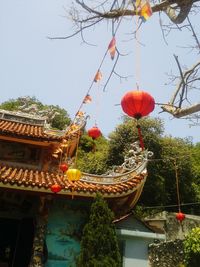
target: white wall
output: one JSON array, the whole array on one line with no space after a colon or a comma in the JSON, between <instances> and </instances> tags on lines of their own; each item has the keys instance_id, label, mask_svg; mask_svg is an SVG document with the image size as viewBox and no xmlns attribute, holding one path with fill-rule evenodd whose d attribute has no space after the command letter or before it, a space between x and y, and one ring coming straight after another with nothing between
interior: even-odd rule
<instances>
[{"instance_id":1,"label":"white wall","mask_svg":"<svg viewBox=\"0 0 200 267\"><path fill-rule=\"evenodd\" d=\"M139 238L135 237L137 238L126 239L124 243L125 243L124 253L123 260L123 267L148 267L148 244L152 243L154 241L150 239Z\"/></svg>"}]
</instances>

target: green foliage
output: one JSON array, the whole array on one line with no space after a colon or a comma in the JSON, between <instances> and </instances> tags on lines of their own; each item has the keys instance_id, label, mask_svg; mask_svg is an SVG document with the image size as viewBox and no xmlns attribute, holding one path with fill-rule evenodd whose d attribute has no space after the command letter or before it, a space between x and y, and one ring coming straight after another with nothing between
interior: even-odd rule
<instances>
[{"instance_id":1,"label":"green foliage","mask_svg":"<svg viewBox=\"0 0 200 267\"><path fill-rule=\"evenodd\" d=\"M20 106L21 106L22 102L21 103L21 99L20 97L16 99L11 99L0 104L0 109L2 109L12 111L18 111ZM34 97L27 97L29 98L29 102L30 106L32 104L37 104L40 108L44 105L41 102Z\"/></svg>"},{"instance_id":2,"label":"green foliage","mask_svg":"<svg viewBox=\"0 0 200 267\"><path fill-rule=\"evenodd\" d=\"M83 230L83 234L81 242L81 249L80 254L77 261L77 267L121 267L121 258L117 239L115 231L115 226L112 222L114 218L114 215L101 195L97 195L94 202L91 207L90 215L88 223L85 226Z\"/></svg>"},{"instance_id":3,"label":"green foliage","mask_svg":"<svg viewBox=\"0 0 200 267\"><path fill-rule=\"evenodd\" d=\"M188 203L196 201L196 196L193 185L194 180L194 176L192 168L192 156L191 152L192 146L190 142L186 139L175 138L169 137L160 137L160 149L156 156L148 166L148 171L149 173L140 202L146 206L161 206L176 205L177 203L176 173L175 166L177 169L177 174L178 178L180 199L181 203ZM191 208L190 206L184 207L184 211L189 213ZM165 210L174 211L178 210L177 208L165 208ZM149 194L151 194L151 199L148 198Z\"/></svg>"},{"instance_id":4,"label":"green foliage","mask_svg":"<svg viewBox=\"0 0 200 267\"><path fill-rule=\"evenodd\" d=\"M195 229L194 227L186 237L184 241L184 247L185 257L186 267L197 267L199 266L200 258L200 227L196 227Z\"/></svg>"},{"instance_id":5,"label":"green foliage","mask_svg":"<svg viewBox=\"0 0 200 267\"><path fill-rule=\"evenodd\" d=\"M99 139L94 140L86 134L84 134L81 138L78 153L77 167L83 171L86 172L96 174L101 174L106 172L108 168L107 164L106 163L108 151L108 141L103 137L97 138Z\"/></svg>"},{"instance_id":6,"label":"green foliage","mask_svg":"<svg viewBox=\"0 0 200 267\"><path fill-rule=\"evenodd\" d=\"M163 194L165 198L164 203L165 205L169 205L177 204L176 181L176 172L175 168L177 168L177 172L179 187L180 198L181 202L185 202L186 203L191 202L195 202L195 196L194 191L192 187L193 177L192 165L191 156L191 151L192 145L189 140L185 139L176 138L168 137L163 137L161 141L161 145L160 158L163 160L159 162L159 168L158 172L160 176L164 178L163 183Z\"/></svg>"},{"instance_id":7,"label":"green foliage","mask_svg":"<svg viewBox=\"0 0 200 267\"><path fill-rule=\"evenodd\" d=\"M161 206L172 205L177 205L176 177L175 168L175 161L177 166L177 171L179 182L181 203L195 202L197 198L195 193L195 189L199 191L199 185L197 188L197 179L195 180L193 169L194 165L192 162L192 152L193 146L188 139L175 138L163 136L164 131L163 122L159 119L153 119L148 117L138 122L140 122L144 143L146 148L154 153L154 157L148 162L148 176L142 194L138 203L141 209L146 206ZM115 131L110 136L107 164L110 165L120 165L123 161L124 155L129 148L130 150L130 144L139 139L138 136L135 120L125 118L123 123L116 127ZM199 164L198 164L200 157L197 157L195 162L196 170L199 171ZM186 206L183 212L190 212L190 207ZM168 210L176 211L176 208L168 208Z\"/></svg>"},{"instance_id":8,"label":"green foliage","mask_svg":"<svg viewBox=\"0 0 200 267\"><path fill-rule=\"evenodd\" d=\"M193 147L192 152L192 167L194 176L193 187L196 194L197 200L198 201L200 201L200 163L199 165L200 159L200 143L198 143Z\"/></svg>"}]
</instances>

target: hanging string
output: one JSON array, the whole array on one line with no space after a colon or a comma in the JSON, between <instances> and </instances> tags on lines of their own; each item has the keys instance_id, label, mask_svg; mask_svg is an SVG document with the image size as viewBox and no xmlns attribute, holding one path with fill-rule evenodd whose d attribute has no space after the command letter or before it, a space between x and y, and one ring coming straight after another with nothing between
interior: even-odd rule
<instances>
[{"instance_id":1,"label":"hanging string","mask_svg":"<svg viewBox=\"0 0 200 267\"><path fill-rule=\"evenodd\" d=\"M97 126L97 122L100 112L100 105L101 101L100 100L101 96L101 92L99 89L97 92L96 99L96 103L95 110L96 108L94 116L95 122L95 126ZM98 88L100 88L100 85L98 85Z\"/></svg>"},{"instance_id":2,"label":"hanging string","mask_svg":"<svg viewBox=\"0 0 200 267\"><path fill-rule=\"evenodd\" d=\"M177 198L179 212L181 212L180 203L180 197L179 186L178 173L178 169L176 159L174 159L174 163L175 171L176 184Z\"/></svg>"},{"instance_id":3,"label":"hanging string","mask_svg":"<svg viewBox=\"0 0 200 267\"><path fill-rule=\"evenodd\" d=\"M136 33L137 35L135 39L135 52L136 50L135 57L136 57L135 64L136 79L136 83L138 88L137 88L138 90L140 85L141 79L141 57L140 44L139 40L140 40L139 30L138 32L139 26L139 18L140 17L136 16L135 20L136 20ZM137 12L136 10L136 15L139 15L137 13Z\"/></svg>"}]
</instances>

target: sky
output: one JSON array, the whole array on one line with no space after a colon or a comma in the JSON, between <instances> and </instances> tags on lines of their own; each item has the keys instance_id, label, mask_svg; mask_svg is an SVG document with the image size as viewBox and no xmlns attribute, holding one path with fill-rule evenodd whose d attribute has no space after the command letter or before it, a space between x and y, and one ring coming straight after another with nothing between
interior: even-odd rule
<instances>
[{"instance_id":1,"label":"sky","mask_svg":"<svg viewBox=\"0 0 200 267\"><path fill-rule=\"evenodd\" d=\"M84 36L85 40L92 45L84 44L80 35L64 40L51 40L47 37L66 36L72 34L74 30L73 24L67 13L72 1L64 0L0 0L0 33L1 37L0 48L0 82L1 94L0 103L21 96L34 96L44 104L58 105L66 110L73 119L92 82L111 39L111 25L105 22L100 25L85 31ZM182 65L192 66L200 55L182 47L191 45L191 33L180 29L170 33L167 39L168 45L164 42L158 19L158 14L154 14L147 22L142 24L138 37L141 45L134 40L132 32L137 28L133 20L123 19L116 34L117 46L121 53L126 56L121 56L116 68L117 73L128 78L121 80L118 76L113 75L104 93L103 86L111 71L113 62L107 54L101 69L103 76L102 82L93 85L90 94L93 100L90 104L84 106L84 110L90 117L87 124L87 128L91 128L96 123L104 135L108 136L121 121L123 113L120 104L121 99L126 92L136 89L136 83L140 89L149 92L155 99L156 103L168 103L176 85L166 84L169 80L167 73L179 74L173 55L177 55ZM164 120L165 134L183 138L191 137L194 142L200 142L200 137L198 127L190 127L187 120L179 119L173 119L168 113L161 113L161 108L157 105L151 116L160 118ZM198 34L200 31L198 15L190 17ZM199 101L199 95L193 92L193 101ZM167 16L163 14L163 22L169 22Z\"/></svg>"}]
</instances>

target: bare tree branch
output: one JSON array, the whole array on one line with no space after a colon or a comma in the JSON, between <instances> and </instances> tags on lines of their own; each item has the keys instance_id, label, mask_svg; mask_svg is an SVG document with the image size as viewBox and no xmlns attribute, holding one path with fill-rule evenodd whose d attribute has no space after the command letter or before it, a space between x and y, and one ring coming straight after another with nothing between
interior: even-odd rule
<instances>
[{"instance_id":1,"label":"bare tree branch","mask_svg":"<svg viewBox=\"0 0 200 267\"><path fill-rule=\"evenodd\" d=\"M165 11L173 23L179 24L183 22L187 16L194 2L199 2L199 0L165 0L161 2L152 6L152 9L153 13L163 11ZM84 10L93 15L84 20L86 21L90 21L100 17L107 19L120 18L118 17L125 16L134 16L138 14L138 12L134 9L129 9L119 8L115 9L113 8L116 1L113 1L113 3L111 7L108 11L102 12L99 11L93 7L93 9L84 3L86 2L82 1L76 0L77 4L81 6Z\"/></svg>"},{"instance_id":2,"label":"bare tree branch","mask_svg":"<svg viewBox=\"0 0 200 267\"><path fill-rule=\"evenodd\" d=\"M191 106L187 108L180 108L166 104L162 106L163 111L167 112L171 114L176 118L180 118L200 111L200 103L198 104L196 104Z\"/></svg>"},{"instance_id":3,"label":"bare tree branch","mask_svg":"<svg viewBox=\"0 0 200 267\"><path fill-rule=\"evenodd\" d=\"M194 104L183 108L182 105L185 100L190 103L188 100L188 88L193 89L196 87L192 84L198 81L200 81L200 74L197 72L200 72L200 61L198 62L193 66L189 69L184 72L182 70L177 56L174 56L178 66L180 74L179 83L178 83L175 91L169 103L161 106L162 110L171 114L175 117L178 118L186 116L200 111L200 103ZM178 105L175 105L175 102L178 96L179 93L179 96Z\"/></svg>"}]
</instances>

